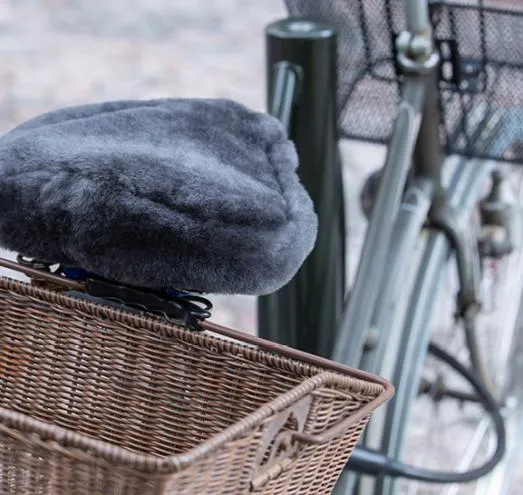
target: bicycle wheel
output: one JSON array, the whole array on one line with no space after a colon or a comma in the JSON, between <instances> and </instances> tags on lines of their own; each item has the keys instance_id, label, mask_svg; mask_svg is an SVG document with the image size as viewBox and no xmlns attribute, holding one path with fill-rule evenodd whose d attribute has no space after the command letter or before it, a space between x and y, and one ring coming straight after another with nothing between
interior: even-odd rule
<instances>
[{"instance_id":1,"label":"bicycle wheel","mask_svg":"<svg viewBox=\"0 0 523 495\"><path fill-rule=\"evenodd\" d=\"M452 264L447 263L448 247L442 235L432 234L427 240L421 263L416 268L418 273L406 318L400 346L403 350L403 359L397 361L392 377L397 389L396 400L390 406L381 422L369 425L366 442L383 449L390 455L420 467L448 471L465 470L477 465L490 454L494 438L489 419L480 405L468 399L471 395L466 385L450 370L431 358L425 359L429 338L439 342L452 354L467 362L469 352L462 331L452 320L455 298L458 288ZM499 260L484 259L483 279L488 303L477 320L477 339L489 374L492 378L504 409L507 425L508 452L504 460L494 472L477 482L464 485L432 485L384 479L362 481L360 493L433 493L464 494L468 493L507 494L519 456L518 435L523 434L523 388L515 378L520 376L523 365L523 354L521 338L521 300L523 284L523 243L519 242L511 254ZM473 164L469 178L460 182L468 184L460 198L459 191L454 191L455 201L473 217L489 176L489 164L483 164L483 169ZM511 171L511 180L517 192L518 204L523 204L523 174L517 169ZM450 277L444 277L445 265L449 266Z\"/></svg>"},{"instance_id":2,"label":"bicycle wheel","mask_svg":"<svg viewBox=\"0 0 523 495\"><path fill-rule=\"evenodd\" d=\"M521 375L523 354L521 346L523 270L523 246L520 237L512 253L499 259L487 257L483 259L484 309L477 318L475 332L480 355L493 392L502 405L507 427L507 453L504 460L495 471L474 483L460 486L456 484L445 487L437 486L437 493L455 494L464 493L507 494L512 484L519 452L518 444L515 440L521 434L523 413L523 388L517 378ZM421 450L432 454L425 465L432 468L466 470L489 455L494 440L489 418L485 416L482 406L473 401L466 385L459 383L452 372L433 359L426 359L422 377L424 393L412 406L413 422L418 426L406 432L404 451L408 459L419 462ZM449 352L467 362L470 353L462 328L451 321L445 322L438 318L437 325L431 337L444 346ZM511 182L517 192L518 205L523 204L523 176L520 170L512 170L510 174ZM455 274L451 273L443 294L455 294L458 288ZM402 484L408 493L417 493L422 486ZM466 448L462 450L456 447L454 439L458 436ZM441 302L449 307L449 302L444 296ZM435 314L453 314L449 310ZM423 450L418 447L423 437ZM425 485L423 492L428 492Z\"/></svg>"}]
</instances>

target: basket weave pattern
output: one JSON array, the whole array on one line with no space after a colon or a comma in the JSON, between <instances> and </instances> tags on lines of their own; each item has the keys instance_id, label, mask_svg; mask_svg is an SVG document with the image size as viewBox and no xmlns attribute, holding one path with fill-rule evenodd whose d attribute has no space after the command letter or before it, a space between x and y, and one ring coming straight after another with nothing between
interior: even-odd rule
<instances>
[{"instance_id":1,"label":"basket weave pattern","mask_svg":"<svg viewBox=\"0 0 523 495\"><path fill-rule=\"evenodd\" d=\"M295 431L318 436L383 394L383 386L269 352L219 338L207 332L192 332L151 317L140 317L39 288L4 279L0 280L0 485L2 494L140 494L284 494L329 493L369 417L365 415L332 441L317 445L295 441L278 443L282 433Z\"/></svg>"}]
</instances>

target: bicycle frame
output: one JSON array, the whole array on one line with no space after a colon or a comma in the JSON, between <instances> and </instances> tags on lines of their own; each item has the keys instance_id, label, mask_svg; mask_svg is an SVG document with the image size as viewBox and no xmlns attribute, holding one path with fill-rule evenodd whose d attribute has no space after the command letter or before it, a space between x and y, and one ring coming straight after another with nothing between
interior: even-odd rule
<instances>
[{"instance_id":1,"label":"bicycle frame","mask_svg":"<svg viewBox=\"0 0 523 495\"><path fill-rule=\"evenodd\" d=\"M414 225L402 227L414 232L421 227L434 194L441 189L441 173L442 155L439 142L439 112L437 90L437 64L411 64L406 72L397 119L387 155L380 189L370 223L351 296L344 308L345 266L343 262L345 247L342 177L337 146L336 83L336 34L330 26L312 21L287 20L271 24L267 29L268 105L270 111L286 125L300 157L299 174L314 202L320 222L317 246L294 280L283 290L259 299L259 335L325 356L330 354L334 360L355 366L360 366L364 346L379 297L378 289L387 278L387 258L400 267L405 261L396 255L408 252L404 245L397 253L390 249L393 231L398 232L396 222L413 157L414 188L412 193L421 206ZM430 27L427 2L418 0L406 0L408 23L412 33L430 37ZM415 242L415 235L411 235L408 242Z\"/></svg>"}]
</instances>

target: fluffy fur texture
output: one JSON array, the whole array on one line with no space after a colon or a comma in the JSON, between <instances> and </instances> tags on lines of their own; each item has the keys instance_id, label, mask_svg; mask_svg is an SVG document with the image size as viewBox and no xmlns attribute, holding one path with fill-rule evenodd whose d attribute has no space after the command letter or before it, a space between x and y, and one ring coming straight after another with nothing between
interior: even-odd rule
<instances>
[{"instance_id":1,"label":"fluffy fur texture","mask_svg":"<svg viewBox=\"0 0 523 495\"><path fill-rule=\"evenodd\" d=\"M60 109L30 120L0 138L0 243L8 249L42 260L80 267L113 280L139 286L155 288L173 287L219 293L263 294L275 291L290 280L313 248L317 230L317 220L312 203L296 174L297 160L295 150L278 121L269 115L252 111L237 103L227 100L163 99L148 101L117 101Z\"/></svg>"}]
</instances>

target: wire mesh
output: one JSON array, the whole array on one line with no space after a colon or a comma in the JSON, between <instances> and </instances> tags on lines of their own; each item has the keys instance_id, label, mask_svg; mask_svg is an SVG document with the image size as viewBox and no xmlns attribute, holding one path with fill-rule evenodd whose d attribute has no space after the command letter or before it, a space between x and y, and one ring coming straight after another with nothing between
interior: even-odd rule
<instances>
[{"instance_id":1,"label":"wire mesh","mask_svg":"<svg viewBox=\"0 0 523 495\"><path fill-rule=\"evenodd\" d=\"M523 3L513 0L461 0L453 2L430 1L430 9L436 43L441 53L440 88L442 113L441 141L447 153L512 161L523 161L523 16ZM351 138L384 143L389 140L396 115L399 96L399 87L395 61L394 39L405 27L404 2L397 0L286 0L289 13L294 16L318 18L332 23L339 31L338 56L339 60L338 101L339 122L342 135ZM486 128L493 125L498 126L497 137L486 150L478 137Z\"/></svg>"}]
</instances>

